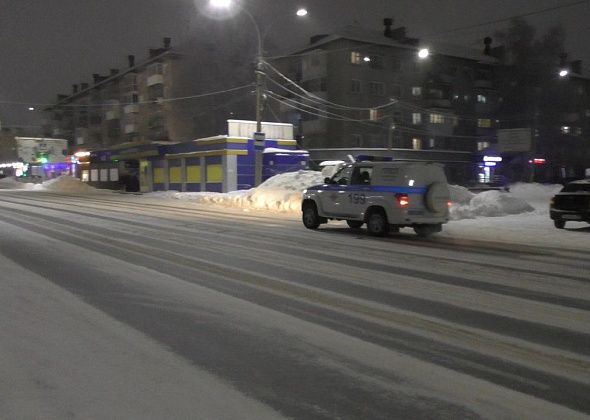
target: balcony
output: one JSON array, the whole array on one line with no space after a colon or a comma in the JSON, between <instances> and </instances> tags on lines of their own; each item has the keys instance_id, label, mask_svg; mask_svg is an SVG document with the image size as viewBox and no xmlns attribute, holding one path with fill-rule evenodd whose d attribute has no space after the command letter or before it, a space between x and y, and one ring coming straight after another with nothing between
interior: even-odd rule
<instances>
[{"instance_id":1,"label":"balcony","mask_svg":"<svg viewBox=\"0 0 590 420\"><path fill-rule=\"evenodd\" d=\"M425 99L424 102L426 103L426 107L431 108L452 108L450 99Z\"/></svg>"},{"instance_id":2,"label":"balcony","mask_svg":"<svg viewBox=\"0 0 590 420\"><path fill-rule=\"evenodd\" d=\"M138 113L139 111L139 106L136 104L129 104L124 106L123 111L126 114L131 114Z\"/></svg>"},{"instance_id":3,"label":"balcony","mask_svg":"<svg viewBox=\"0 0 590 420\"><path fill-rule=\"evenodd\" d=\"M119 118L119 114L118 110L111 110L106 112L105 113L105 120L110 121L110 120L114 120Z\"/></svg>"},{"instance_id":4,"label":"balcony","mask_svg":"<svg viewBox=\"0 0 590 420\"><path fill-rule=\"evenodd\" d=\"M138 132L138 128L136 124L126 124L124 128L124 130L125 134L129 134Z\"/></svg>"},{"instance_id":5,"label":"balcony","mask_svg":"<svg viewBox=\"0 0 590 420\"><path fill-rule=\"evenodd\" d=\"M161 74L156 74L149 76L147 79L147 86L151 86L159 84L163 84L163 75Z\"/></svg>"}]
</instances>

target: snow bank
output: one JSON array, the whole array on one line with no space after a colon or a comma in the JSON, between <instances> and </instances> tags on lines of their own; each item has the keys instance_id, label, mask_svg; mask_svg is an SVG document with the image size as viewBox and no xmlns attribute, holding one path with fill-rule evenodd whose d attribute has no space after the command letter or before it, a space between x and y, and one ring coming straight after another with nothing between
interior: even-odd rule
<instances>
[{"instance_id":1,"label":"snow bank","mask_svg":"<svg viewBox=\"0 0 590 420\"><path fill-rule=\"evenodd\" d=\"M12 177L7 177L0 179L0 189L32 189L34 184L30 183L24 183L17 180L16 178Z\"/></svg>"},{"instance_id":2,"label":"snow bank","mask_svg":"<svg viewBox=\"0 0 590 420\"><path fill-rule=\"evenodd\" d=\"M526 201L534 207L536 212L540 214L548 214L549 210L549 203L551 198L563 188L563 186L558 184L539 184L535 183L531 184L525 183L517 183L510 186L510 190L513 195Z\"/></svg>"},{"instance_id":3,"label":"snow bank","mask_svg":"<svg viewBox=\"0 0 590 420\"><path fill-rule=\"evenodd\" d=\"M61 176L51 180L46 181L41 184L35 185L34 189L39 190L43 190L56 192L69 193L94 193L98 191L97 189L86 184L82 182L78 179L70 176Z\"/></svg>"},{"instance_id":4,"label":"snow bank","mask_svg":"<svg viewBox=\"0 0 590 420\"><path fill-rule=\"evenodd\" d=\"M172 198L182 200L188 200L206 204L213 204L246 209L261 209L277 211L300 211L302 191L309 186L322 183L324 178L320 172L316 171L299 170L301 171L279 174L269 179L256 188L225 193L212 193L208 192L196 193L182 193L170 191L165 192L149 193L150 197Z\"/></svg>"},{"instance_id":5,"label":"snow bank","mask_svg":"<svg viewBox=\"0 0 590 420\"><path fill-rule=\"evenodd\" d=\"M486 191L474 194L464 187L454 185L450 185L451 198L452 204L450 211L451 220L472 219L478 217L499 217L509 215L531 212L535 210L525 199L514 193L495 190Z\"/></svg>"}]
</instances>

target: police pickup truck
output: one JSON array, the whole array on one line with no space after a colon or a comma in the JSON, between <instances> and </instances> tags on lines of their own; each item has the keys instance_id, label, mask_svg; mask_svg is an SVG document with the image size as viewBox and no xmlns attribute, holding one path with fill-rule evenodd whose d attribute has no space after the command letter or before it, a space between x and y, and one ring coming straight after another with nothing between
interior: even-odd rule
<instances>
[{"instance_id":1,"label":"police pickup truck","mask_svg":"<svg viewBox=\"0 0 590 420\"><path fill-rule=\"evenodd\" d=\"M412 227L418 236L427 236L441 231L442 225L449 220L450 195L445 174L441 165L433 163L397 162L380 162L362 161L343 165L332 177L324 179L324 184L310 187L303 191L302 204L302 222L309 229L315 229L329 220L346 220L350 228L359 228L366 223L368 232L376 236L385 236L392 230L397 231L403 227Z\"/></svg>"}]
</instances>

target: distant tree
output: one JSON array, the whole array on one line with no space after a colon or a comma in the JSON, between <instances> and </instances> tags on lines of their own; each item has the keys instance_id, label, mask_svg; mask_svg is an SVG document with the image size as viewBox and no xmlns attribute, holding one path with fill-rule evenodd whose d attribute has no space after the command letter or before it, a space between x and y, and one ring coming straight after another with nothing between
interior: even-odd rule
<instances>
[{"instance_id":1,"label":"distant tree","mask_svg":"<svg viewBox=\"0 0 590 420\"><path fill-rule=\"evenodd\" d=\"M523 18L514 18L506 31L496 33L496 38L505 46L507 54L507 64L514 66L514 70L520 74L537 75L542 79L553 73L560 63L560 56L564 53L565 33L563 27L559 25L552 27L544 34L540 37L537 37L537 32L535 27L531 25Z\"/></svg>"}]
</instances>

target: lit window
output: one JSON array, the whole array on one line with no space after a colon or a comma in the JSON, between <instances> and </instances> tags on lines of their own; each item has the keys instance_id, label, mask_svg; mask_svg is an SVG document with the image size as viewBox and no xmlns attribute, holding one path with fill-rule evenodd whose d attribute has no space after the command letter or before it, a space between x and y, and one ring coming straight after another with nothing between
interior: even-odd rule
<instances>
[{"instance_id":1,"label":"lit window","mask_svg":"<svg viewBox=\"0 0 590 420\"><path fill-rule=\"evenodd\" d=\"M442 114L438 114L435 113L431 114L430 115L430 123L435 124L444 124L444 117Z\"/></svg>"},{"instance_id":2,"label":"lit window","mask_svg":"<svg viewBox=\"0 0 590 420\"><path fill-rule=\"evenodd\" d=\"M370 82L369 85L369 90L371 95L375 95L382 96L385 94L385 86L383 83L379 82Z\"/></svg>"},{"instance_id":3,"label":"lit window","mask_svg":"<svg viewBox=\"0 0 590 420\"><path fill-rule=\"evenodd\" d=\"M422 148L422 140L418 138L413 138L412 141L412 148L415 150L421 150Z\"/></svg>"},{"instance_id":4,"label":"lit window","mask_svg":"<svg viewBox=\"0 0 590 420\"><path fill-rule=\"evenodd\" d=\"M477 102L480 103L487 103L487 97L484 95L478 94L477 97Z\"/></svg>"},{"instance_id":5,"label":"lit window","mask_svg":"<svg viewBox=\"0 0 590 420\"><path fill-rule=\"evenodd\" d=\"M561 132L564 134L569 134L571 130L572 129L568 126L562 126L561 128Z\"/></svg>"},{"instance_id":6,"label":"lit window","mask_svg":"<svg viewBox=\"0 0 590 420\"><path fill-rule=\"evenodd\" d=\"M477 122L477 126L481 128L491 128L491 119L478 119Z\"/></svg>"},{"instance_id":7,"label":"lit window","mask_svg":"<svg viewBox=\"0 0 590 420\"><path fill-rule=\"evenodd\" d=\"M360 52L353 51L352 53L351 51L350 62L353 64L361 64L362 62L362 57Z\"/></svg>"},{"instance_id":8,"label":"lit window","mask_svg":"<svg viewBox=\"0 0 590 420\"><path fill-rule=\"evenodd\" d=\"M350 88L350 92L353 93L361 93L362 91L361 85L361 81L356 79L352 79L351 81Z\"/></svg>"},{"instance_id":9,"label":"lit window","mask_svg":"<svg viewBox=\"0 0 590 420\"><path fill-rule=\"evenodd\" d=\"M420 87L412 87L412 95L415 96L421 96L422 94L422 88Z\"/></svg>"},{"instance_id":10,"label":"lit window","mask_svg":"<svg viewBox=\"0 0 590 420\"><path fill-rule=\"evenodd\" d=\"M422 114L420 113L413 113L412 116L412 121L414 125L418 125L422 123Z\"/></svg>"},{"instance_id":11,"label":"lit window","mask_svg":"<svg viewBox=\"0 0 590 420\"><path fill-rule=\"evenodd\" d=\"M486 141L481 141L477 143L477 147L478 151L482 151L490 147L490 142Z\"/></svg>"}]
</instances>

